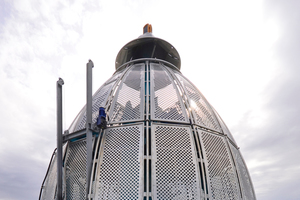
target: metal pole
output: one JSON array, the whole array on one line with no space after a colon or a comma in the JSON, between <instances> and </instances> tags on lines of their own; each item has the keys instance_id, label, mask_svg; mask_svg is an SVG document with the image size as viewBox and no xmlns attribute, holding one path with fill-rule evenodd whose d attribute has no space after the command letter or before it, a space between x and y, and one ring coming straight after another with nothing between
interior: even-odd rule
<instances>
[{"instance_id":1,"label":"metal pole","mask_svg":"<svg viewBox=\"0 0 300 200\"><path fill-rule=\"evenodd\" d=\"M57 93L57 200L62 200L62 164L63 166L62 159L62 132L63 134L62 128L63 130L62 123L62 86L64 83L63 79L59 78L56 85Z\"/></svg>"},{"instance_id":2,"label":"metal pole","mask_svg":"<svg viewBox=\"0 0 300 200\"><path fill-rule=\"evenodd\" d=\"M87 155L87 166L86 173L87 171L86 177L87 175L86 190L86 199L88 199L88 195L89 193L91 176L92 164L92 130L91 132L92 124L92 69L94 65L92 61L90 59L89 61L86 66L87 66L87 92L86 115L86 135Z\"/></svg>"}]
</instances>

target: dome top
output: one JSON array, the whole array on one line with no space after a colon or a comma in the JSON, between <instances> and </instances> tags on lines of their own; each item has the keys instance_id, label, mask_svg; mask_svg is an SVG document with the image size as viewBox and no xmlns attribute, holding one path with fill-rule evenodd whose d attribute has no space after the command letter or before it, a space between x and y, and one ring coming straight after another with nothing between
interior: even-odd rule
<instances>
[{"instance_id":1,"label":"dome top","mask_svg":"<svg viewBox=\"0 0 300 200\"><path fill-rule=\"evenodd\" d=\"M146 58L150 58L167 61L175 66L179 71L181 66L181 62L179 54L173 45L166 41L162 39L153 36L152 31L152 27L149 23L144 26L144 34L140 36L136 39L131 41L122 47L117 56L115 66L117 71L123 64L133 60Z\"/></svg>"}]
</instances>

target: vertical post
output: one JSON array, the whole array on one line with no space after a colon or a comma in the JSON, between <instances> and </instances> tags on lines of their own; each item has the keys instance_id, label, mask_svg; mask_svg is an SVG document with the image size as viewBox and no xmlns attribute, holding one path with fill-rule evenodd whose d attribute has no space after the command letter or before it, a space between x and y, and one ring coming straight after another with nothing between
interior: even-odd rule
<instances>
[{"instance_id":1,"label":"vertical post","mask_svg":"<svg viewBox=\"0 0 300 200\"><path fill-rule=\"evenodd\" d=\"M87 155L87 160L86 177L87 175L86 184L86 199L88 199L88 195L89 193L91 176L92 162L92 130L91 132L92 124L92 69L94 66L93 62L90 59L89 62L87 64L87 92L86 115L86 135Z\"/></svg>"},{"instance_id":2,"label":"vertical post","mask_svg":"<svg viewBox=\"0 0 300 200\"><path fill-rule=\"evenodd\" d=\"M63 130L62 123L62 86L64 83L63 79L59 78L56 85L57 93L57 200L62 200L62 164L63 166L62 159L62 128Z\"/></svg>"}]
</instances>

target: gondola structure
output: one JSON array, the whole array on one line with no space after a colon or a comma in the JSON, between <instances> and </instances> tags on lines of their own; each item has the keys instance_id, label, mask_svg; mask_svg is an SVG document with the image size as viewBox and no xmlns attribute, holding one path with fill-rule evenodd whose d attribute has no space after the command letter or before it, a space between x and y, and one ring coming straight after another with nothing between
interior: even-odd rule
<instances>
[{"instance_id":1,"label":"gondola structure","mask_svg":"<svg viewBox=\"0 0 300 200\"><path fill-rule=\"evenodd\" d=\"M181 67L181 59L175 47L165 40L153 36L151 24L146 24L143 29L143 34L122 47L116 58L114 74L92 95L92 69L94 65L91 59L87 64L87 102L72 123L68 130L62 131L62 89L64 82L61 78L57 82L57 147L52 156L39 196L40 200L122 200L158 200L256 200L255 193L247 167L238 146L231 133L219 115L202 94L180 71Z\"/></svg>"}]
</instances>

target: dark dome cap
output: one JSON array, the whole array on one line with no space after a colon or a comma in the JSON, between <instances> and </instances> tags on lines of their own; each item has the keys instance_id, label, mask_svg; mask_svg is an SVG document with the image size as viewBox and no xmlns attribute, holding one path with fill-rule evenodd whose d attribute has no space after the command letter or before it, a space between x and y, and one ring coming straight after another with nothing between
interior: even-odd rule
<instances>
[{"instance_id":1,"label":"dark dome cap","mask_svg":"<svg viewBox=\"0 0 300 200\"><path fill-rule=\"evenodd\" d=\"M117 56L115 66L117 71L121 65L130 61L143 58L151 58L163 60L173 64L179 71L181 66L181 62L179 54L175 48L168 42L162 39L153 36L152 31L152 27L150 24L146 24L143 29L143 35L139 36L137 39L133 40L122 47Z\"/></svg>"}]
</instances>

